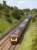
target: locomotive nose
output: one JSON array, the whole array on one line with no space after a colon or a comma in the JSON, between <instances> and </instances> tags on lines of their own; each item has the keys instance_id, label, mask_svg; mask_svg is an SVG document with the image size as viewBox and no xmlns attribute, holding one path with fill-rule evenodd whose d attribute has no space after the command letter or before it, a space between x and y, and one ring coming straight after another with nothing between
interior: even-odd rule
<instances>
[{"instance_id":1,"label":"locomotive nose","mask_svg":"<svg viewBox=\"0 0 37 50\"><path fill-rule=\"evenodd\" d=\"M17 38L13 39L15 38L11 38L11 41L17 41Z\"/></svg>"},{"instance_id":2,"label":"locomotive nose","mask_svg":"<svg viewBox=\"0 0 37 50\"><path fill-rule=\"evenodd\" d=\"M11 40L11 41L12 44L16 44L17 42L17 38L16 37L12 37Z\"/></svg>"}]
</instances>

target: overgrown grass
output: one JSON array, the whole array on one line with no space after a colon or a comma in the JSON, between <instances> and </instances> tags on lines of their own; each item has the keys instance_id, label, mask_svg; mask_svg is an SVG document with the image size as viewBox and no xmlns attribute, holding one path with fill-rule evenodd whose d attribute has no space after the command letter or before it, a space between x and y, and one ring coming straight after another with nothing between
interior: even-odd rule
<instances>
[{"instance_id":1,"label":"overgrown grass","mask_svg":"<svg viewBox=\"0 0 37 50\"><path fill-rule=\"evenodd\" d=\"M12 18L13 20L12 21L14 22L11 23L7 22L5 18L6 17L1 17L0 20L0 37L1 37L7 33L5 32L7 32L12 28L14 28L17 24L18 23L19 23L17 20Z\"/></svg>"},{"instance_id":2,"label":"overgrown grass","mask_svg":"<svg viewBox=\"0 0 37 50\"><path fill-rule=\"evenodd\" d=\"M31 22L29 27L26 32L24 36L24 38L19 49L20 50L37 50L37 20L36 18L35 22Z\"/></svg>"}]
</instances>

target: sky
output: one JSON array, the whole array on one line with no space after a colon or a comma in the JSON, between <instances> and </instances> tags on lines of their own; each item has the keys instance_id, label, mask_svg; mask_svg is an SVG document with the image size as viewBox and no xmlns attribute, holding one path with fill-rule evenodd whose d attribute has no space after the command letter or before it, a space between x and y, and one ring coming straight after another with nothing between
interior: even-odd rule
<instances>
[{"instance_id":1,"label":"sky","mask_svg":"<svg viewBox=\"0 0 37 50\"><path fill-rule=\"evenodd\" d=\"M16 6L21 9L26 8L31 8L29 9L37 8L37 0L5 0L7 4L8 5L12 6ZM1 4L3 0L0 0L0 2Z\"/></svg>"}]
</instances>

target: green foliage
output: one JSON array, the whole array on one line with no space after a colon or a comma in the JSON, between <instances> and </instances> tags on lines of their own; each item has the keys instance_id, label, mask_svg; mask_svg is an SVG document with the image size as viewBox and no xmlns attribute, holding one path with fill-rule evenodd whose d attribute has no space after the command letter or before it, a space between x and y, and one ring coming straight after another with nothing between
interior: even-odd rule
<instances>
[{"instance_id":1,"label":"green foliage","mask_svg":"<svg viewBox=\"0 0 37 50\"><path fill-rule=\"evenodd\" d=\"M18 20L21 18L20 14L21 16L19 9L16 7L14 7L12 14L14 17L15 18Z\"/></svg>"},{"instance_id":2,"label":"green foliage","mask_svg":"<svg viewBox=\"0 0 37 50\"><path fill-rule=\"evenodd\" d=\"M37 36L33 41L32 46L32 50L37 50Z\"/></svg>"},{"instance_id":3,"label":"green foliage","mask_svg":"<svg viewBox=\"0 0 37 50\"><path fill-rule=\"evenodd\" d=\"M37 9L32 9L32 12L37 12Z\"/></svg>"},{"instance_id":4,"label":"green foliage","mask_svg":"<svg viewBox=\"0 0 37 50\"><path fill-rule=\"evenodd\" d=\"M10 17L10 15L6 15L6 21L9 21L7 22L12 23L12 21Z\"/></svg>"},{"instance_id":5,"label":"green foliage","mask_svg":"<svg viewBox=\"0 0 37 50\"><path fill-rule=\"evenodd\" d=\"M18 21L21 17L18 12L15 11L15 13L14 11L12 15L14 16L14 19L15 17Z\"/></svg>"},{"instance_id":6,"label":"green foliage","mask_svg":"<svg viewBox=\"0 0 37 50\"><path fill-rule=\"evenodd\" d=\"M24 15L25 13L28 17L28 15L30 11L30 9L23 9Z\"/></svg>"},{"instance_id":7,"label":"green foliage","mask_svg":"<svg viewBox=\"0 0 37 50\"><path fill-rule=\"evenodd\" d=\"M32 21L33 22L36 20L35 17L34 17Z\"/></svg>"},{"instance_id":8,"label":"green foliage","mask_svg":"<svg viewBox=\"0 0 37 50\"><path fill-rule=\"evenodd\" d=\"M23 10L18 9L16 6L12 7L5 5L6 6L2 6L6 3L0 5L2 5L0 8L1 9L3 14L4 14L6 15L4 16L9 15L13 17L18 20L22 19L21 18L21 15L22 17L24 13ZM8 20L9 20L9 19L8 18Z\"/></svg>"},{"instance_id":9,"label":"green foliage","mask_svg":"<svg viewBox=\"0 0 37 50\"><path fill-rule=\"evenodd\" d=\"M37 18L37 16L36 14L33 18L32 22L35 22Z\"/></svg>"},{"instance_id":10,"label":"green foliage","mask_svg":"<svg viewBox=\"0 0 37 50\"><path fill-rule=\"evenodd\" d=\"M0 4L0 10L4 9L3 8L2 4Z\"/></svg>"},{"instance_id":11,"label":"green foliage","mask_svg":"<svg viewBox=\"0 0 37 50\"><path fill-rule=\"evenodd\" d=\"M30 9L24 9L24 12L30 12Z\"/></svg>"}]
</instances>

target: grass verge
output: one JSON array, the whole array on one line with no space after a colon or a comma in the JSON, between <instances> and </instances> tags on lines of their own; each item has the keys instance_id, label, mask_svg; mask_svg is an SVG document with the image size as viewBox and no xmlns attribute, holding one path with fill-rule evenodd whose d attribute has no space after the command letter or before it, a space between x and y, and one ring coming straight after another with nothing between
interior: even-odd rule
<instances>
[{"instance_id":1,"label":"grass verge","mask_svg":"<svg viewBox=\"0 0 37 50\"><path fill-rule=\"evenodd\" d=\"M35 22L31 22L29 27L26 32L24 36L24 39L23 39L20 47L19 50L37 50L37 19Z\"/></svg>"}]
</instances>

